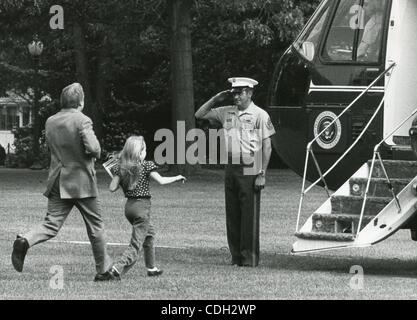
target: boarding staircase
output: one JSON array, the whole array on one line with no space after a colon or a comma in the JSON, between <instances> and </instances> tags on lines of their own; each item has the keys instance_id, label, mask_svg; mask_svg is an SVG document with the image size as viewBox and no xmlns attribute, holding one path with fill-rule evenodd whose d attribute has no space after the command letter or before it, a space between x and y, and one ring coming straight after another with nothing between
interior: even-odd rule
<instances>
[{"instance_id":1,"label":"boarding staircase","mask_svg":"<svg viewBox=\"0 0 417 320\"><path fill-rule=\"evenodd\" d=\"M375 146L373 158L367 162L338 190L331 195L326 183L326 177L353 149L367 130L384 104L385 96L357 139L327 171L323 172L313 150L313 146L324 132L334 124L345 113L383 77L395 68L394 62L324 129L307 145L304 175L297 220L295 236L299 239L293 245L292 253L304 253L347 248L371 246L388 238L400 229L405 228L417 229L417 162L411 146L411 141L409 137L394 137L397 131L407 125L417 114L417 108L379 143ZM300 229L304 199L311 190L320 183L324 184L328 198L307 220ZM309 160L313 160L320 178L307 187L306 180ZM387 141L392 138L391 149L392 158L383 160L381 154L382 146L388 147Z\"/></svg>"},{"instance_id":2,"label":"boarding staircase","mask_svg":"<svg viewBox=\"0 0 417 320\"><path fill-rule=\"evenodd\" d=\"M358 233L359 223L368 180L366 176L371 169L372 161L369 161L353 176L314 213L311 217L311 230L303 229L295 234L299 239L310 240L317 240L341 242L354 241ZM386 178L384 171L380 163L376 163L371 177L369 189L361 224L361 230L366 226L385 208L393 201L393 196L389 183ZM386 171L390 179L394 193L398 194L408 186L417 174L417 161L389 160L384 160L383 163Z\"/></svg>"}]
</instances>

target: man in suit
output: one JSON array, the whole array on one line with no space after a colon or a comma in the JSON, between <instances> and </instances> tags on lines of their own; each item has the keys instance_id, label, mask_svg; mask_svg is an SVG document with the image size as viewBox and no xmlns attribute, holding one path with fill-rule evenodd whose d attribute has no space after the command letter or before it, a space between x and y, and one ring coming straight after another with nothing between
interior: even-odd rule
<instances>
[{"instance_id":1,"label":"man in suit","mask_svg":"<svg viewBox=\"0 0 417 320\"><path fill-rule=\"evenodd\" d=\"M43 223L37 226L27 233L17 238L13 246L12 263L17 272L22 272L25 257L28 249L39 243L44 242L56 236L74 205L79 210L86 225L87 233L91 244L96 266L97 274L94 281L101 281L114 280L109 271L112 265L111 260L107 253L103 224L98 199L98 191L94 166L95 159L100 157L101 150L100 145L94 133L91 119L81 112L84 106L84 94L81 84L75 83L63 89L61 96L61 111L49 118L46 123L46 139L51 152L51 161L46 191L44 195L48 198L47 213Z\"/></svg>"}]
</instances>

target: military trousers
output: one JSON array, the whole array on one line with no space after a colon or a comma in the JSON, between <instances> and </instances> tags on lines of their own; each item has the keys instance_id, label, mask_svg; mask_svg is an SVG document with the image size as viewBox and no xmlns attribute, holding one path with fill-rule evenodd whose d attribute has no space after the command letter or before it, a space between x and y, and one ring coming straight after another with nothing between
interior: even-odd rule
<instances>
[{"instance_id":1,"label":"military trousers","mask_svg":"<svg viewBox=\"0 0 417 320\"><path fill-rule=\"evenodd\" d=\"M106 272L112 265L112 261L107 252L107 246L105 238L103 222L101 217L99 200L96 198L74 199L61 199L59 185L59 176L53 186L48 199L47 212L46 216L43 222L25 234L21 236L28 241L30 248L40 243L44 242L56 236L74 206L79 210L85 223L89 239L91 244L97 272L101 274Z\"/></svg>"},{"instance_id":2,"label":"military trousers","mask_svg":"<svg viewBox=\"0 0 417 320\"><path fill-rule=\"evenodd\" d=\"M259 262L260 243L259 236L260 229L259 225L260 215L260 203L261 191L255 191L255 181L257 176L245 174L245 167L241 165L226 165L225 182L226 219L227 237L233 264L254 267L258 266Z\"/></svg>"}]
</instances>

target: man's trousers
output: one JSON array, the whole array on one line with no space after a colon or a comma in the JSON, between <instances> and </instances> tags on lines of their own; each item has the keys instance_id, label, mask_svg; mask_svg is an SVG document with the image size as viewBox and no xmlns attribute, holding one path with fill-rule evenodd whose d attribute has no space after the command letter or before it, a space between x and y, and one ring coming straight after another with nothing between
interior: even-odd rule
<instances>
[{"instance_id":1,"label":"man's trousers","mask_svg":"<svg viewBox=\"0 0 417 320\"><path fill-rule=\"evenodd\" d=\"M59 187L59 176L55 182L48 199L47 212L46 216L42 224L38 225L26 234L22 236L28 241L30 247L55 237L58 233L73 207L77 207L81 214L85 223L89 239L91 244L96 266L97 273L103 274L111 267L112 262L107 252L103 223L100 212L100 206L97 198L73 199L61 199Z\"/></svg>"},{"instance_id":2,"label":"man's trousers","mask_svg":"<svg viewBox=\"0 0 417 320\"><path fill-rule=\"evenodd\" d=\"M225 189L226 211L226 219L227 235L229 247L232 257L232 263L235 264L254 267L258 266L259 260L259 237L260 192L255 191L255 184L256 176L250 175L245 175L245 167L241 165L226 165Z\"/></svg>"}]
</instances>

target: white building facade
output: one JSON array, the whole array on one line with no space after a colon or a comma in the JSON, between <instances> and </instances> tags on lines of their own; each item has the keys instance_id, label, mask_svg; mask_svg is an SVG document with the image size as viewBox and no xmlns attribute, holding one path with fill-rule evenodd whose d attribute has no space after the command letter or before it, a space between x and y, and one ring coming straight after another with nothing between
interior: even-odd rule
<instances>
[{"instance_id":1,"label":"white building facade","mask_svg":"<svg viewBox=\"0 0 417 320\"><path fill-rule=\"evenodd\" d=\"M11 152L9 153L14 153L14 135L12 132L13 129L31 124L32 115L30 105L25 99L10 94L10 95L6 97L0 98L0 147L3 148L6 153Z\"/></svg>"}]
</instances>

